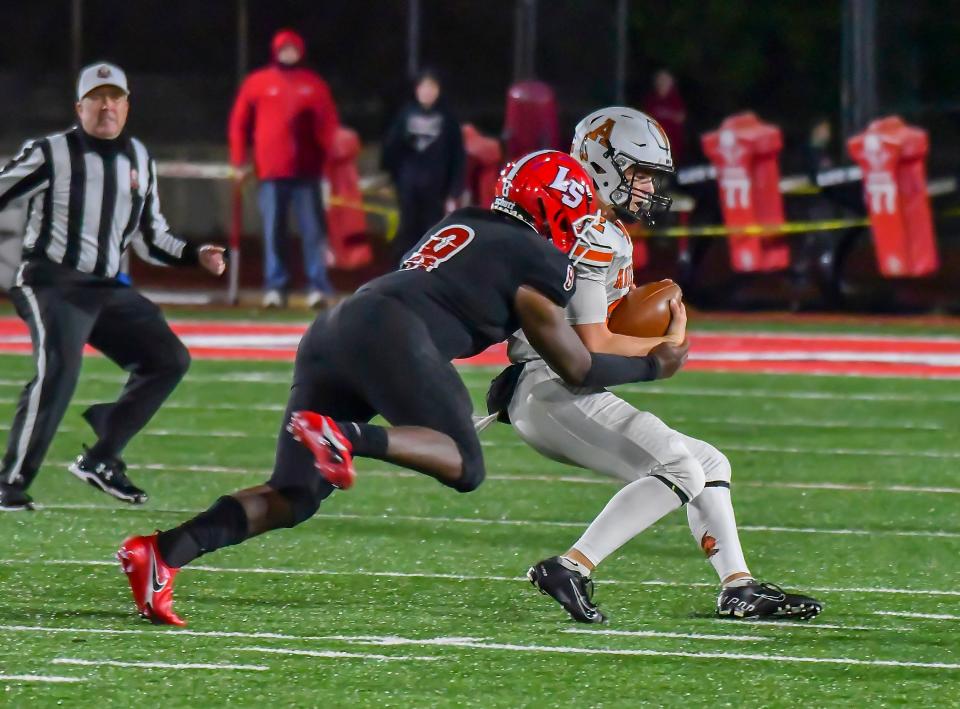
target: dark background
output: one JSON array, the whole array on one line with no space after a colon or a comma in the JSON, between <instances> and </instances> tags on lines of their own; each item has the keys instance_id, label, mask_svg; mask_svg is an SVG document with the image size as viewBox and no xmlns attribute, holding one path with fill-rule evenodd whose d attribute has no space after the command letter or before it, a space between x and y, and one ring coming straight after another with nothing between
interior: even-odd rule
<instances>
[{"instance_id":1,"label":"dark background","mask_svg":"<svg viewBox=\"0 0 960 709\"><path fill-rule=\"evenodd\" d=\"M784 170L796 170L809 125L821 114L840 126L841 0L756 2L630 2L626 103L637 104L648 89L653 70L665 66L675 73L689 112L689 142L732 112L748 108L785 130ZM203 158L223 157L227 115L237 83L237 1L228 0L82 0L82 63L109 58L128 70L132 85L131 130L146 140L158 155ZM376 141L407 90L407 2L400 0L248 0L249 70L267 62L270 36L280 27L291 26L305 34L309 61L330 83L345 123L358 129L366 142ZM897 113L931 131L931 173L955 172L960 145L960 0L877 1L877 61L879 114ZM70 0L0 0L7 28L0 45L0 152L9 153L30 136L61 128L72 120L73 84ZM447 78L447 93L460 116L494 135L501 131L505 91L513 79L515 0L421 0L421 64L439 67ZM615 0L539 0L536 73L555 87L560 101L562 130L568 134L578 116L615 99ZM833 148L842 156L839 135Z\"/></svg>"}]
</instances>

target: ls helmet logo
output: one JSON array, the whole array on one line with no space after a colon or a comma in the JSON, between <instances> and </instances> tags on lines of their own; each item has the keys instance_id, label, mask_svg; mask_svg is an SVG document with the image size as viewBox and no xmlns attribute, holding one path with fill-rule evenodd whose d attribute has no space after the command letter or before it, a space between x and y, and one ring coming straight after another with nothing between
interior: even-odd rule
<instances>
[{"instance_id":1,"label":"ls helmet logo","mask_svg":"<svg viewBox=\"0 0 960 709\"><path fill-rule=\"evenodd\" d=\"M567 179L569 169L565 166L559 166L557 174L549 187L564 193L561 202L568 207L575 209L583 202L585 195L585 186L581 183L577 181Z\"/></svg>"}]
</instances>

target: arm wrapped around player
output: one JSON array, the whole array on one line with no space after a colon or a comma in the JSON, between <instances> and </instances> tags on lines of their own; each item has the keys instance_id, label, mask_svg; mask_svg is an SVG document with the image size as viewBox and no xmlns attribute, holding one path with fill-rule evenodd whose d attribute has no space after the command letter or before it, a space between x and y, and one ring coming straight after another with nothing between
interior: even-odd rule
<instances>
[{"instance_id":1,"label":"arm wrapped around player","mask_svg":"<svg viewBox=\"0 0 960 709\"><path fill-rule=\"evenodd\" d=\"M638 357L590 353L566 321L564 311L535 289L525 286L518 291L516 305L522 328L530 343L543 358L547 365L567 383L573 386L603 387L638 381L647 381L672 376L684 363L689 345L685 342L678 345L669 342L661 343L647 355Z\"/></svg>"}]
</instances>

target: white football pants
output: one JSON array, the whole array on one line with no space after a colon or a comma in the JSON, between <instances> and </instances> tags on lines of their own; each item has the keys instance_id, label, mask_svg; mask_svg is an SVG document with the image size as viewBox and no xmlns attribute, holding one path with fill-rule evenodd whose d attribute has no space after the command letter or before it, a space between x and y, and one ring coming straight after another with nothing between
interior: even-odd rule
<instances>
[{"instance_id":1,"label":"white football pants","mask_svg":"<svg viewBox=\"0 0 960 709\"><path fill-rule=\"evenodd\" d=\"M730 484L731 468L726 456L710 444L673 430L651 413L639 410L609 391L569 387L541 361L526 365L509 407L510 419L519 436L534 449L550 459L592 470L629 482L648 475L656 475L673 483L691 500L698 496L708 482Z\"/></svg>"}]
</instances>

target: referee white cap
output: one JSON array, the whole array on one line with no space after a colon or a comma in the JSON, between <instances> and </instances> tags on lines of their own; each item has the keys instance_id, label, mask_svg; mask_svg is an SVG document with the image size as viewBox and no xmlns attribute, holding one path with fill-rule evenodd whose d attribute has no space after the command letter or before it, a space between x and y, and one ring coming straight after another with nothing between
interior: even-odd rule
<instances>
[{"instance_id":1,"label":"referee white cap","mask_svg":"<svg viewBox=\"0 0 960 709\"><path fill-rule=\"evenodd\" d=\"M111 63L99 62L87 66L82 69L79 76L77 88L77 100L81 99L94 89L107 85L119 87L124 93L129 94L126 75L121 68Z\"/></svg>"}]
</instances>

